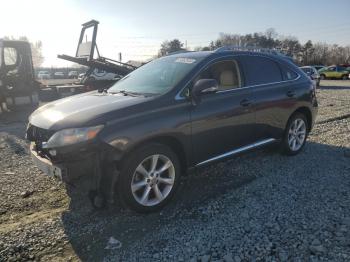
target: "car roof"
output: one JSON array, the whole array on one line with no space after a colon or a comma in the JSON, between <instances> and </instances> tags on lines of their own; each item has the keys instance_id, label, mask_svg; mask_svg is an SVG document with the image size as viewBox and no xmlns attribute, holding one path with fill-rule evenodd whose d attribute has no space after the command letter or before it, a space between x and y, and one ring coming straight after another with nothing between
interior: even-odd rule
<instances>
[{"instance_id":1,"label":"car roof","mask_svg":"<svg viewBox=\"0 0 350 262\"><path fill-rule=\"evenodd\" d=\"M167 57L171 56L172 57L191 58L202 58L207 57L215 52L211 51L180 51L178 52L174 52L167 55Z\"/></svg>"}]
</instances>

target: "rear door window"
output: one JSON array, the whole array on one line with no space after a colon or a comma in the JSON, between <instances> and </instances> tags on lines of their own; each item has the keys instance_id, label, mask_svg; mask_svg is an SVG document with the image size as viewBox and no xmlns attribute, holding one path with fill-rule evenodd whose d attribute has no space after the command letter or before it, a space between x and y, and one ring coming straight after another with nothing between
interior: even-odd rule
<instances>
[{"instance_id":1,"label":"rear door window","mask_svg":"<svg viewBox=\"0 0 350 262\"><path fill-rule=\"evenodd\" d=\"M272 83L282 81L282 74L278 64L274 61L270 59L265 57L255 56L246 56L241 58L243 63L245 79L248 86Z\"/></svg>"},{"instance_id":2,"label":"rear door window","mask_svg":"<svg viewBox=\"0 0 350 262\"><path fill-rule=\"evenodd\" d=\"M292 70L284 66L281 66L281 69L284 82L285 81L293 80L297 78L298 76L298 74ZM307 73L308 73L307 71L303 71ZM310 69L309 68L309 73L310 73Z\"/></svg>"}]
</instances>

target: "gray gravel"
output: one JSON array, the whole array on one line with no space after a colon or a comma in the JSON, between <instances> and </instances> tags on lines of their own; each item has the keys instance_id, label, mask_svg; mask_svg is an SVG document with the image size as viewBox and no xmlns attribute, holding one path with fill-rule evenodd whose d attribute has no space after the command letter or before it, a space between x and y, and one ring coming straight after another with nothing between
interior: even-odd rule
<instances>
[{"instance_id":1,"label":"gray gravel","mask_svg":"<svg viewBox=\"0 0 350 262\"><path fill-rule=\"evenodd\" d=\"M273 148L253 152L201 170L195 174L183 179L175 199L162 212L148 215L139 215L123 209L118 205L98 212L91 209L84 199L75 194L70 201L63 185L41 174L31 162L26 149L27 145L23 138L25 115L0 116L0 261L80 261L267 261L350 261L350 117L345 117L350 111L350 83L339 81L324 81L318 92L320 111L318 122L311 134L304 151L295 157L282 156Z\"/></svg>"}]
</instances>

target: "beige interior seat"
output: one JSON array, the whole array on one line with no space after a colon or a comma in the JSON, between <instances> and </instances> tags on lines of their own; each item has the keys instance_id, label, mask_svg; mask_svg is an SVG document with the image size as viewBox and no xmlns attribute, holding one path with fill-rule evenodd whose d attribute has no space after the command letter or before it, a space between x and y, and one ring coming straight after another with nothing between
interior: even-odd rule
<instances>
[{"instance_id":1,"label":"beige interior seat","mask_svg":"<svg viewBox=\"0 0 350 262\"><path fill-rule=\"evenodd\" d=\"M220 81L219 86L220 84L220 89L224 90L233 88L238 87L238 81L236 76L232 70L226 70L222 72L221 71L220 77Z\"/></svg>"}]
</instances>

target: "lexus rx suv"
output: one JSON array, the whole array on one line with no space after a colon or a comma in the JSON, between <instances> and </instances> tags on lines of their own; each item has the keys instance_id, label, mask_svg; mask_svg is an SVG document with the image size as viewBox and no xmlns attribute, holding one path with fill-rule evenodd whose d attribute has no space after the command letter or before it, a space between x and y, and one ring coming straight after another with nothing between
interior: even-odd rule
<instances>
[{"instance_id":1,"label":"lexus rx suv","mask_svg":"<svg viewBox=\"0 0 350 262\"><path fill-rule=\"evenodd\" d=\"M117 196L130 208L138 212L151 212L160 209L172 198L179 184L180 177L195 169L259 147L276 143L286 155L297 155L302 149L315 120L318 106L315 94L315 86L307 75L288 59L283 56L254 51L236 51L220 49L216 51L179 53L157 59L139 68L123 78L108 89L81 94L52 102L41 107L30 115L26 138L31 141L30 148L33 160L40 169L49 176L54 176L62 180L67 184L81 185L95 206L101 206L106 202L112 202Z\"/></svg>"}]
</instances>

